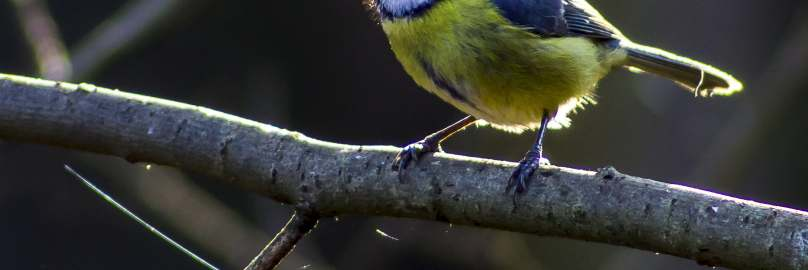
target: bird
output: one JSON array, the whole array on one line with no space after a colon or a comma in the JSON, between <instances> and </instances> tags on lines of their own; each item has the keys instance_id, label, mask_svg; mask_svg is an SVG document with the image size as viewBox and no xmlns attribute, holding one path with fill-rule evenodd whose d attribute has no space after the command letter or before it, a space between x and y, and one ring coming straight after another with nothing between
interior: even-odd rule
<instances>
[{"instance_id":1,"label":"bird","mask_svg":"<svg viewBox=\"0 0 808 270\"><path fill-rule=\"evenodd\" d=\"M537 131L535 142L508 179L507 190L515 188L515 195L528 189L528 181L539 167L550 162L543 155L543 141L547 130L570 126L569 114L594 102L594 92L599 81L615 67L624 67L634 72L654 74L671 80L697 96L730 95L741 91L744 85L732 76L714 67L667 51L633 42L585 0L365 0L365 4L374 15L387 37L391 50L404 69L419 86L468 115L455 123L403 148L393 161L392 169L401 173L428 153L442 151L440 143L471 124L486 125L509 132Z\"/></svg>"}]
</instances>

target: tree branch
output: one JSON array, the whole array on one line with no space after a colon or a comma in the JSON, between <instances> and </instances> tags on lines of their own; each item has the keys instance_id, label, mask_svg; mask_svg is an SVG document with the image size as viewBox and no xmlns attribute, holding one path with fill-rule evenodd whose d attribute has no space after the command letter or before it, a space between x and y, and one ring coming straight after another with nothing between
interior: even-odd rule
<instances>
[{"instance_id":1,"label":"tree branch","mask_svg":"<svg viewBox=\"0 0 808 270\"><path fill-rule=\"evenodd\" d=\"M72 68L64 45L60 36L58 28L51 15L45 2L40 0L10 0L15 8L22 32L23 32L34 57L40 75L46 78L58 80L62 80L68 78L72 73Z\"/></svg>"},{"instance_id":2,"label":"tree branch","mask_svg":"<svg viewBox=\"0 0 808 270\"><path fill-rule=\"evenodd\" d=\"M311 209L320 216L345 215L365 215L415 218L549 236L555 236L620 245L692 259L702 264L743 269L804 269L808 267L808 213L739 199L699 190L626 175L609 168L594 172L558 167L544 167L540 178L534 178L530 189L514 201L504 188L515 163L479 159L440 153L421 160L418 166L408 169L401 182L389 165L399 148L379 146L354 146L319 141L300 134L196 106L96 87L53 82L0 74L0 138L24 142L45 144L123 157L130 161L145 161L173 166L210 175L281 202Z\"/></svg>"},{"instance_id":3,"label":"tree branch","mask_svg":"<svg viewBox=\"0 0 808 270\"><path fill-rule=\"evenodd\" d=\"M202 1L174 0L134 0L129 2L112 16L94 30L74 48L72 55L72 61L75 72L71 78L83 79L96 72L114 57L138 43L148 36L153 35L154 30L164 25L167 21L174 20L183 13L201 4Z\"/></svg>"},{"instance_id":4,"label":"tree branch","mask_svg":"<svg viewBox=\"0 0 808 270\"><path fill-rule=\"evenodd\" d=\"M315 227L318 222L318 217L309 211L305 211L297 210L288 222L273 239L244 270L264 270L275 269L278 264L291 252L299 241Z\"/></svg>"}]
</instances>

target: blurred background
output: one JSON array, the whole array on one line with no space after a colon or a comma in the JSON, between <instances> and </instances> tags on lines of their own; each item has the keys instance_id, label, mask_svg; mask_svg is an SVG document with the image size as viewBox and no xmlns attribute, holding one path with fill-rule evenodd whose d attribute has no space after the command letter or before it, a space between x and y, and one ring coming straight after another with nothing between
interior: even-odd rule
<instances>
[{"instance_id":1,"label":"blurred background","mask_svg":"<svg viewBox=\"0 0 808 270\"><path fill-rule=\"evenodd\" d=\"M358 0L340 1L84 0L74 1L0 0L0 72L82 82L204 106L300 132L319 139L362 145L405 145L465 116L417 87L402 70L389 49L382 31ZM666 80L615 70L599 87L599 104L575 115L572 128L549 132L545 150L553 164L583 169L613 165L622 172L800 209L808 209L808 183L803 175L808 167L808 132L806 128L808 91L800 91L808 85L808 2L796 0L681 0L677 1L591 0L592 4L635 41L664 48L720 67L747 83L745 92L729 98L697 99ZM130 164L120 159L43 146L0 141L0 260L6 269L199 269L196 264L101 201L61 169L68 163L159 228L224 269L243 268L289 218L290 208L198 175L146 164ZM405 219L347 216L323 221L280 267L287 269L704 269L692 261L622 247ZM443 145L447 152L515 161L520 159L533 140L533 134L515 135L484 128L470 128ZM399 240L380 235L377 229Z\"/></svg>"}]
</instances>

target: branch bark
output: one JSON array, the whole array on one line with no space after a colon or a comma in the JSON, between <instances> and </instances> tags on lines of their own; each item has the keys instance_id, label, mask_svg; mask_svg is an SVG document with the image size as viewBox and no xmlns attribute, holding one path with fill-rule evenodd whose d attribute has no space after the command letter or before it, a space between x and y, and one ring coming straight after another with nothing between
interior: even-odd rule
<instances>
[{"instance_id":1,"label":"branch bark","mask_svg":"<svg viewBox=\"0 0 808 270\"><path fill-rule=\"evenodd\" d=\"M701 264L742 269L808 269L808 213L627 175L608 167L595 172L548 166L535 178L528 192L514 200L505 191L506 182L515 164L439 153L421 160L418 166L408 169L402 179L389 167L399 148L380 146L356 146L319 141L300 134L200 107L82 84L75 85L0 74L0 138L22 142L46 144L122 157L130 161L144 161L168 165L209 175L280 202L310 209L319 216L348 215L365 215L415 218L549 236L554 236L620 245L692 259Z\"/></svg>"},{"instance_id":2,"label":"branch bark","mask_svg":"<svg viewBox=\"0 0 808 270\"><path fill-rule=\"evenodd\" d=\"M315 227L318 222L318 218L315 214L308 211L297 210L288 222L273 239L244 270L266 270L275 269L280 263L295 247L299 241Z\"/></svg>"}]
</instances>

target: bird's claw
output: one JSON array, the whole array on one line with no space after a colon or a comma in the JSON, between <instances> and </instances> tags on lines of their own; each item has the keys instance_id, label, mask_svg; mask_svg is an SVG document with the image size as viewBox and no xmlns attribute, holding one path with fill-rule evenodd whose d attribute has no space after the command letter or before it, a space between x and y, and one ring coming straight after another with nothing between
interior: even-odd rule
<instances>
[{"instance_id":1,"label":"bird's claw","mask_svg":"<svg viewBox=\"0 0 808 270\"><path fill-rule=\"evenodd\" d=\"M512 174L509 180L506 190L508 192L515 187L515 193L520 194L526 191L528 185L528 181L537 170L539 169L540 165L549 165L549 160L541 157L541 155L534 155L528 154L519 164L516 169Z\"/></svg>"},{"instance_id":2,"label":"bird's claw","mask_svg":"<svg viewBox=\"0 0 808 270\"><path fill-rule=\"evenodd\" d=\"M402 149L393 161L392 168L395 171L406 170L410 163L416 162L427 153L437 152L441 150L439 145L433 144L425 140L422 140L417 142L410 144Z\"/></svg>"}]
</instances>

